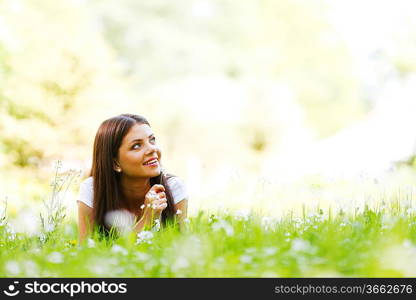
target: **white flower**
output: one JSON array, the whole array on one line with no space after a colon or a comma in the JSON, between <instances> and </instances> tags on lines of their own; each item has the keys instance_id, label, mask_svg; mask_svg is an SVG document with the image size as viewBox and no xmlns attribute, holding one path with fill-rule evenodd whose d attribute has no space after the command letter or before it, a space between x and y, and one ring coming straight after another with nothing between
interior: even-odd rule
<instances>
[{"instance_id":1,"label":"white flower","mask_svg":"<svg viewBox=\"0 0 416 300\"><path fill-rule=\"evenodd\" d=\"M416 212L416 208L407 208L406 212L408 212L406 213L410 215Z\"/></svg>"},{"instance_id":2,"label":"white flower","mask_svg":"<svg viewBox=\"0 0 416 300\"><path fill-rule=\"evenodd\" d=\"M291 250L296 252L301 251L306 251L310 248L310 244L309 242L302 239L296 238L292 241L292 245Z\"/></svg>"},{"instance_id":3,"label":"white flower","mask_svg":"<svg viewBox=\"0 0 416 300\"><path fill-rule=\"evenodd\" d=\"M221 265L225 264L226 261L224 257L217 257L214 261L214 265L216 265L216 267L220 267Z\"/></svg>"},{"instance_id":4,"label":"white flower","mask_svg":"<svg viewBox=\"0 0 416 300\"><path fill-rule=\"evenodd\" d=\"M108 274L109 270L110 271L108 266L101 264L92 264L94 265L89 265L89 267L88 267L91 272L98 275L103 275Z\"/></svg>"},{"instance_id":5,"label":"white flower","mask_svg":"<svg viewBox=\"0 0 416 300\"><path fill-rule=\"evenodd\" d=\"M270 271L266 271L262 273L260 277L265 278L273 278L282 277L282 276L274 272Z\"/></svg>"},{"instance_id":6,"label":"white flower","mask_svg":"<svg viewBox=\"0 0 416 300\"><path fill-rule=\"evenodd\" d=\"M181 256L177 258L172 266L172 270L175 272L180 270L183 269L188 268L190 264L189 263L188 259L185 257Z\"/></svg>"},{"instance_id":7,"label":"white flower","mask_svg":"<svg viewBox=\"0 0 416 300\"><path fill-rule=\"evenodd\" d=\"M182 212L179 208L176 212L177 216L178 215L182 214Z\"/></svg>"},{"instance_id":8,"label":"white flower","mask_svg":"<svg viewBox=\"0 0 416 300\"><path fill-rule=\"evenodd\" d=\"M30 236L36 235L39 233L40 221L39 217L31 211L28 209L23 209L16 217L9 221L12 221L8 224L12 226L13 226L16 232L23 233ZM7 220L5 220L6 222L7 224Z\"/></svg>"},{"instance_id":9,"label":"white flower","mask_svg":"<svg viewBox=\"0 0 416 300\"><path fill-rule=\"evenodd\" d=\"M189 218L186 218L182 221L185 223L190 223L190 222Z\"/></svg>"},{"instance_id":10,"label":"white flower","mask_svg":"<svg viewBox=\"0 0 416 300\"><path fill-rule=\"evenodd\" d=\"M10 275L18 275L20 272L20 268L19 264L15 261L8 261L5 266L6 272Z\"/></svg>"},{"instance_id":11,"label":"white flower","mask_svg":"<svg viewBox=\"0 0 416 300\"><path fill-rule=\"evenodd\" d=\"M252 257L248 255L242 255L241 257L240 255L240 260L243 264L244 263L248 264L252 262Z\"/></svg>"},{"instance_id":12,"label":"white flower","mask_svg":"<svg viewBox=\"0 0 416 300\"><path fill-rule=\"evenodd\" d=\"M144 209L145 208L145 204L142 204L140 207L140 209Z\"/></svg>"},{"instance_id":13,"label":"white flower","mask_svg":"<svg viewBox=\"0 0 416 300\"><path fill-rule=\"evenodd\" d=\"M94 240L90 238L88 238L87 243L88 248L94 248L96 245Z\"/></svg>"},{"instance_id":14,"label":"white flower","mask_svg":"<svg viewBox=\"0 0 416 300\"><path fill-rule=\"evenodd\" d=\"M153 222L155 222L154 227L153 225L152 231L159 231L160 229L160 219L157 219Z\"/></svg>"},{"instance_id":15,"label":"white flower","mask_svg":"<svg viewBox=\"0 0 416 300\"><path fill-rule=\"evenodd\" d=\"M241 209L243 210L239 210L235 212L235 218L238 220L248 221L250 212L248 209Z\"/></svg>"},{"instance_id":16,"label":"white flower","mask_svg":"<svg viewBox=\"0 0 416 300\"><path fill-rule=\"evenodd\" d=\"M31 260L27 260L23 262L24 266L24 269L27 276L38 276L39 272L37 264Z\"/></svg>"},{"instance_id":17,"label":"white flower","mask_svg":"<svg viewBox=\"0 0 416 300\"><path fill-rule=\"evenodd\" d=\"M68 224L66 224L64 228L65 234L67 235L71 235L75 234L74 229L73 227Z\"/></svg>"},{"instance_id":18,"label":"white flower","mask_svg":"<svg viewBox=\"0 0 416 300\"><path fill-rule=\"evenodd\" d=\"M46 235L44 233L40 233L39 236L39 238L42 243L46 241Z\"/></svg>"},{"instance_id":19,"label":"white flower","mask_svg":"<svg viewBox=\"0 0 416 300\"><path fill-rule=\"evenodd\" d=\"M52 252L47 258L47 259L49 262L58 264L63 262L63 255L59 252Z\"/></svg>"},{"instance_id":20,"label":"white flower","mask_svg":"<svg viewBox=\"0 0 416 300\"><path fill-rule=\"evenodd\" d=\"M257 249L255 248L248 248L244 250L246 251L245 252L249 254L252 253L250 254L257 252Z\"/></svg>"},{"instance_id":21,"label":"white flower","mask_svg":"<svg viewBox=\"0 0 416 300\"><path fill-rule=\"evenodd\" d=\"M262 227L266 230L270 229L273 224L273 219L269 217L265 216L264 216L261 221L261 223Z\"/></svg>"},{"instance_id":22,"label":"white flower","mask_svg":"<svg viewBox=\"0 0 416 300\"><path fill-rule=\"evenodd\" d=\"M94 274L103 276L110 273L118 263L118 260L114 257L111 258L107 257L105 258L100 257L96 258L92 258L89 262L88 265L88 269Z\"/></svg>"},{"instance_id":23,"label":"white flower","mask_svg":"<svg viewBox=\"0 0 416 300\"><path fill-rule=\"evenodd\" d=\"M129 212L125 210L112 210L114 211L109 211L105 216L105 224L109 227L115 227L119 232L124 233L128 232L132 228L134 224L135 216Z\"/></svg>"},{"instance_id":24,"label":"white flower","mask_svg":"<svg viewBox=\"0 0 416 300\"><path fill-rule=\"evenodd\" d=\"M150 244L153 242L151 241L154 235L153 234L151 231L142 231L138 233L137 236L136 244L140 244L145 242L149 244Z\"/></svg>"},{"instance_id":25,"label":"white flower","mask_svg":"<svg viewBox=\"0 0 416 300\"><path fill-rule=\"evenodd\" d=\"M264 252L266 255L270 255L270 256L275 254L277 251L278 250L274 247L266 247L268 248L264 248Z\"/></svg>"},{"instance_id":26,"label":"white flower","mask_svg":"<svg viewBox=\"0 0 416 300\"><path fill-rule=\"evenodd\" d=\"M234 234L234 230L232 226L227 222L224 220L220 220L216 222L212 225L212 227L214 231L218 231L222 229L224 230L227 235L227 236L231 236Z\"/></svg>"},{"instance_id":27,"label":"white flower","mask_svg":"<svg viewBox=\"0 0 416 300\"><path fill-rule=\"evenodd\" d=\"M136 252L136 256L139 261L145 261L149 259L151 257L146 253L140 252Z\"/></svg>"},{"instance_id":28,"label":"white flower","mask_svg":"<svg viewBox=\"0 0 416 300\"><path fill-rule=\"evenodd\" d=\"M34 248L30 250L31 253L38 254L42 251L41 250L40 248Z\"/></svg>"},{"instance_id":29,"label":"white flower","mask_svg":"<svg viewBox=\"0 0 416 300\"><path fill-rule=\"evenodd\" d=\"M13 227L12 228L11 224L7 223L6 227L6 231L8 234L8 239L10 240L14 240L16 238L16 234Z\"/></svg>"},{"instance_id":30,"label":"white flower","mask_svg":"<svg viewBox=\"0 0 416 300\"><path fill-rule=\"evenodd\" d=\"M44 230L47 232L51 232L55 229L55 225L52 223L46 223L44 226Z\"/></svg>"},{"instance_id":31,"label":"white flower","mask_svg":"<svg viewBox=\"0 0 416 300\"><path fill-rule=\"evenodd\" d=\"M119 245L113 245L112 249L111 247L111 252L116 253L121 253L123 255L127 255L128 253L128 251L126 249Z\"/></svg>"}]
</instances>

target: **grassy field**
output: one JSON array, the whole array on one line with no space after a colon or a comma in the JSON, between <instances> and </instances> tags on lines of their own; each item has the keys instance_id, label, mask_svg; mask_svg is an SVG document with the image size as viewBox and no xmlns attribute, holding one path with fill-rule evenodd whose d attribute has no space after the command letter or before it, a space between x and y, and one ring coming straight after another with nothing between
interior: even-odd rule
<instances>
[{"instance_id":1,"label":"grassy field","mask_svg":"<svg viewBox=\"0 0 416 300\"><path fill-rule=\"evenodd\" d=\"M27 236L23 234L15 234L8 229L7 220L3 220L1 230L0 273L2 277L403 277L416 276L416 211L410 207L402 207L399 200L389 204L371 208L367 207L351 212L333 212L329 209L304 210L299 216L288 214L280 218L264 217L252 214L230 213L223 211L215 214L202 212L191 218L182 231L172 225L158 231L148 232L140 238L131 235L109 240L90 239L83 246L77 245L77 227L75 223L64 223L38 236Z\"/></svg>"}]
</instances>

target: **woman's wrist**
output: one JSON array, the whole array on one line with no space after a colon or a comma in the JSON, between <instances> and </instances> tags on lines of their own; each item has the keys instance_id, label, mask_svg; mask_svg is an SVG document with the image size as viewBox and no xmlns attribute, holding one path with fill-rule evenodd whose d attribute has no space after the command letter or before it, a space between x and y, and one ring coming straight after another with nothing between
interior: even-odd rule
<instances>
[{"instance_id":1,"label":"woman's wrist","mask_svg":"<svg viewBox=\"0 0 416 300\"><path fill-rule=\"evenodd\" d=\"M151 228L154 224L155 220L160 220L161 216L161 213L156 212L152 209L145 209L142 216L137 225L139 230L138 231L144 230L146 227Z\"/></svg>"}]
</instances>

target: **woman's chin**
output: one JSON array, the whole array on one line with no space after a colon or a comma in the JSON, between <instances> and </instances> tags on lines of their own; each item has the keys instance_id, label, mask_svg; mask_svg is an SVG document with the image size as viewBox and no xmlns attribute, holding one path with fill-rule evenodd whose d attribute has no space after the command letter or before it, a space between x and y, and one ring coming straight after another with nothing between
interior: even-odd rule
<instances>
[{"instance_id":1,"label":"woman's chin","mask_svg":"<svg viewBox=\"0 0 416 300\"><path fill-rule=\"evenodd\" d=\"M162 169L159 164L158 166L152 167L147 167L145 166L142 171L144 174L140 175L142 176L151 177L155 177L160 175L162 170Z\"/></svg>"},{"instance_id":2,"label":"woman's chin","mask_svg":"<svg viewBox=\"0 0 416 300\"><path fill-rule=\"evenodd\" d=\"M161 169L162 168L159 167L155 168L155 169L151 171L152 176L151 177L159 176L161 173Z\"/></svg>"}]
</instances>

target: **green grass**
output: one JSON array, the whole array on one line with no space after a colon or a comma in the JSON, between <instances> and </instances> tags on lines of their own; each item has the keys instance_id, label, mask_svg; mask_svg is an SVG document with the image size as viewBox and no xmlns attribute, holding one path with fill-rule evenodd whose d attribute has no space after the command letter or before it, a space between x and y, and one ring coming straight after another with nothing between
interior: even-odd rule
<instances>
[{"instance_id":1,"label":"green grass","mask_svg":"<svg viewBox=\"0 0 416 300\"><path fill-rule=\"evenodd\" d=\"M136 237L132 235L110 240L91 239L83 247L77 244L77 224L67 223L59 227L43 241L37 237L30 237L18 234L12 239L2 226L0 245L0 273L2 277L203 277L405 277L416 276L416 217L413 209L403 208L397 202L387 207L367 208L351 213L324 211L320 209L314 212L304 211L303 216L295 217L290 214L279 219L270 220L257 215L239 216L223 213L212 215L201 213L191 218L185 229L181 231L171 225L155 233L150 243L136 244Z\"/></svg>"}]
</instances>

